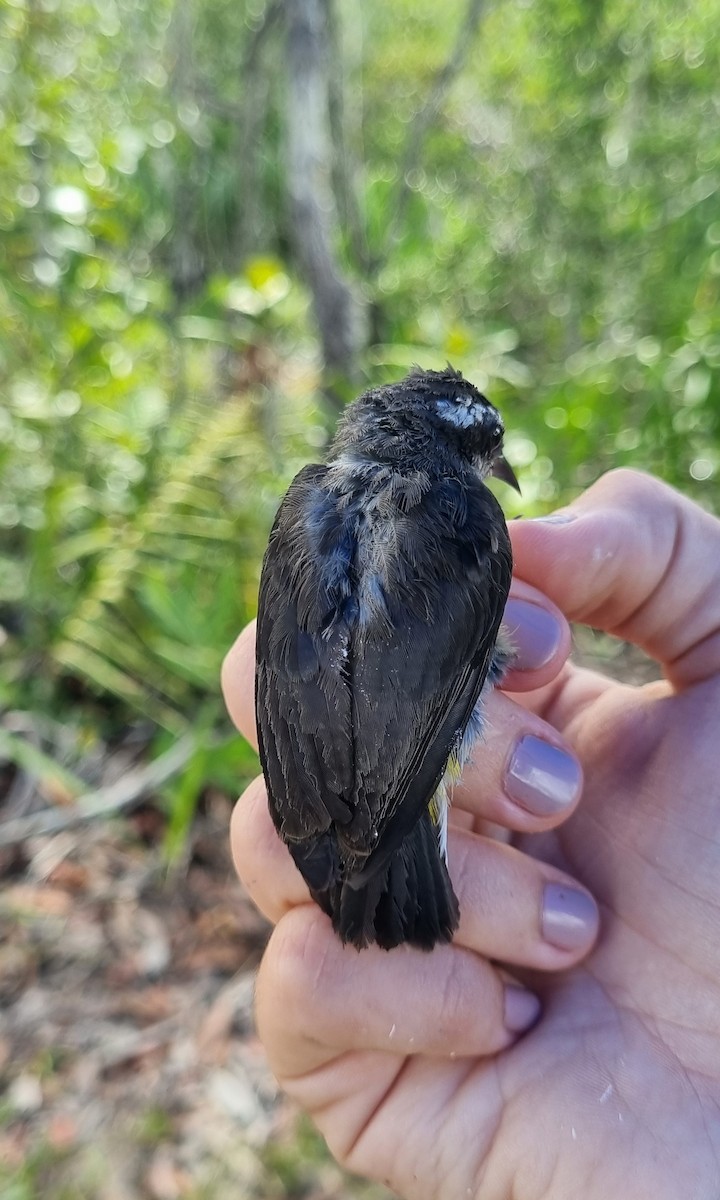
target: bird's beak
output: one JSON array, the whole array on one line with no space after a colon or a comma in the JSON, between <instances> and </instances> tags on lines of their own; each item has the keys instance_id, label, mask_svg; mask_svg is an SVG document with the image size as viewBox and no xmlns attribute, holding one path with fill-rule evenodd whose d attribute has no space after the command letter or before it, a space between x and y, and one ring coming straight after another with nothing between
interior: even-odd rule
<instances>
[{"instance_id":1,"label":"bird's beak","mask_svg":"<svg viewBox=\"0 0 720 1200\"><path fill-rule=\"evenodd\" d=\"M521 495L520 486L512 468L502 454L498 454L495 459L490 473L516 490Z\"/></svg>"}]
</instances>

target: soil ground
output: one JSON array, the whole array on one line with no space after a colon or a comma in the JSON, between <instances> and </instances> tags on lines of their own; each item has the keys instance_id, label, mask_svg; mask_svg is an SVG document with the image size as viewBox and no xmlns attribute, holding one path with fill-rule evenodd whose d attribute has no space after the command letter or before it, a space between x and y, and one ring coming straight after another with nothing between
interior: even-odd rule
<instances>
[{"instance_id":1,"label":"soil ground","mask_svg":"<svg viewBox=\"0 0 720 1200\"><path fill-rule=\"evenodd\" d=\"M235 878L228 853L229 800L211 795L196 820L185 861L168 871L160 850L161 815L146 805L127 819L37 839L0 853L0 1192L1 1200L212 1200L298 1197L319 1200L382 1194L348 1177L331 1161L322 1141L280 1096L252 1027L254 972L269 931Z\"/></svg>"}]
</instances>

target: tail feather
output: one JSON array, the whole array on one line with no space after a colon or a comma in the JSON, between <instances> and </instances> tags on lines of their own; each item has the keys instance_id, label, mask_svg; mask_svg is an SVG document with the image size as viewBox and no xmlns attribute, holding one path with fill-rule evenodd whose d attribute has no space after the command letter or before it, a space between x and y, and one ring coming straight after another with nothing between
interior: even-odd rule
<instances>
[{"instance_id":1,"label":"tail feather","mask_svg":"<svg viewBox=\"0 0 720 1200\"><path fill-rule=\"evenodd\" d=\"M414 869L414 857L399 851L393 854L388 863L386 871L381 873L382 891L374 914L373 925L374 935L373 939L386 949L397 943L393 931L405 930L405 936L398 940L411 941L414 933L415 917L415 898L418 894L417 879Z\"/></svg>"},{"instance_id":2,"label":"tail feather","mask_svg":"<svg viewBox=\"0 0 720 1200\"><path fill-rule=\"evenodd\" d=\"M355 888L349 880L339 880L321 891L313 889L313 897L331 917L334 928L343 941L360 948L375 942L386 950L405 942L430 950L436 943L450 941L458 923L459 914L458 905L439 846L437 831L426 811L397 849L376 873Z\"/></svg>"}]
</instances>

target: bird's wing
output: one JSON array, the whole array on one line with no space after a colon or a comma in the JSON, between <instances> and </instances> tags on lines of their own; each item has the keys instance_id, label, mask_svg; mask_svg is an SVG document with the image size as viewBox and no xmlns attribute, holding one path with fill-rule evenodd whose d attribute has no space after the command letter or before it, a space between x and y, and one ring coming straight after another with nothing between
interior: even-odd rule
<instances>
[{"instance_id":1,"label":"bird's wing","mask_svg":"<svg viewBox=\"0 0 720 1200\"><path fill-rule=\"evenodd\" d=\"M416 822L442 779L450 753L457 745L487 677L511 579L512 559L504 518L492 494L480 485L469 490L447 485L440 496L427 498L419 526L413 528L412 512L405 519L398 533L403 542L383 590L387 620L384 626L378 622L355 634L353 650L353 725L355 729L355 799L352 822L342 839L370 855L365 866L358 866L357 883L378 870ZM374 851L374 831L383 833Z\"/></svg>"},{"instance_id":2,"label":"bird's wing","mask_svg":"<svg viewBox=\"0 0 720 1200\"><path fill-rule=\"evenodd\" d=\"M376 576L366 567L358 584L356 556L357 512L343 507L321 486L326 468L310 466L295 479L278 514L263 567L257 635L257 707L261 757L269 787L271 812L283 837L298 842L334 827L345 856L355 861L358 880L391 854L428 804L485 681L509 585L511 569L509 542L499 505L485 488L445 490L392 523L392 546L377 557L383 568Z\"/></svg>"},{"instance_id":3,"label":"bird's wing","mask_svg":"<svg viewBox=\"0 0 720 1200\"><path fill-rule=\"evenodd\" d=\"M321 486L327 467L309 465L295 478L278 512L264 560L260 589L257 630L256 708L261 761L268 786L271 814L282 836L291 843L350 822L354 774L354 756L351 697L348 674L349 629L339 614L347 594L353 546L347 520Z\"/></svg>"}]
</instances>

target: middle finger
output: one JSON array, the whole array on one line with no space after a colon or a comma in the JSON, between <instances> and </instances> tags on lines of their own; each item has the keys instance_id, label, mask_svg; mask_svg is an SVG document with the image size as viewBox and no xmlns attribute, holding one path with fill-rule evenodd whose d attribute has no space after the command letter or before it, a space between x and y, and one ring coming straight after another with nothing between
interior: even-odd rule
<instances>
[{"instance_id":1,"label":"middle finger","mask_svg":"<svg viewBox=\"0 0 720 1200\"><path fill-rule=\"evenodd\" d=\"M484 730L473 746L470 757L452 793L453 806L472 814L474 818L495 823L513 831L540 832L555 827L567 818L577 805L582 791L582 769L569 744L556 729L527 708L495 689L484 704Z\"/></svg>"}]
</instances>

